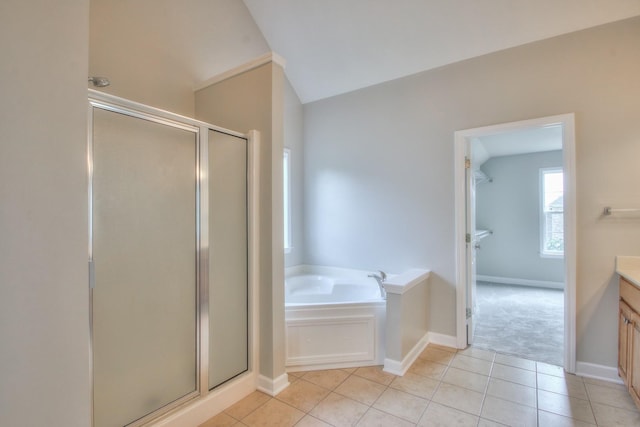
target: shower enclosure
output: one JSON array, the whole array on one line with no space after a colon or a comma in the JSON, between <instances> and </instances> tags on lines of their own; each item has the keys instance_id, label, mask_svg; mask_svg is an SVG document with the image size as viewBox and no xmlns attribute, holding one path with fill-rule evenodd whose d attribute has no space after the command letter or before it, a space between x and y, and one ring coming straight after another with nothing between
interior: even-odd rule
<instances>
[{"instance_id":1,"label":"shower enclosure","mask_svg":"<svg viewBox=\"0 0 640 427\"><path fill-rule=\"evenodd\" d=\"M210 391L251 370L251 309L252 305L251 250L250 145L256 143L245 135L99 93L90 90L89 107L89 191L91 318L93 365L94 427L140 425L188 402L206 396Z\"/></svg>"}]
</instances>

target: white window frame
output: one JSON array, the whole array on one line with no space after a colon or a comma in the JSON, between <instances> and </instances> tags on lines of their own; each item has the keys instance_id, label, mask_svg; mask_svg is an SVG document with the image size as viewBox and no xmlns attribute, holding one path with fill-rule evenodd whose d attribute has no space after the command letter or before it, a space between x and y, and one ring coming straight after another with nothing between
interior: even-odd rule
<instances>
[{"instance_id":1,"label":"white window frame","mask_svg":"<svg viewBox=\"0 0 640 427\"><path fill-rule=\"evenodd\" d=\"M540 168L539 173L539 202L540 226L539 230L540 242L540 258L555 258L560 259L564 258L564 251L550 251L545 248L546 223L546 213L544 208L545 200L545 191L544 178L546 173L564 173L563 168L561 167L551 167L549 168ZM563 209L563 227L564 229L564 207ZM563 238L564 240L565 231L563 230ZM565 191L563 190L563 196Z\"/></svg>"},{"instance_id":2,"label":"white window frame","mask_svg":"<svg viewBox=\"0 0 640 427\"><path fill-rule=\"evenodd\" d=\"M288 148L284 148L283 153L283 198L284 236L284 250L285 254L290 253L292 249L291 222L291 150Z\"/></svg>"}]
</instances>

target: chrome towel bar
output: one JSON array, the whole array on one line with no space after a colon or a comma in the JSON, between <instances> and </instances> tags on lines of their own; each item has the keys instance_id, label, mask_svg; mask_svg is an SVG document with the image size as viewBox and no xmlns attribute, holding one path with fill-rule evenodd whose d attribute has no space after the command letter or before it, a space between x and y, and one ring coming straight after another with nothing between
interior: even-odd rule
<instances>
[{"instance_id":1,"label":"chrome towel bar","mask_svg":"<svg viewBox=\"0 0 640 427\"><path fill-rule=\"evenodd\" d=\"M615 209L608 206L603 208L603 215L607 216L612 215L618 213L640 213L640 208L627 208Z\"/></svg>"}]
</instances>

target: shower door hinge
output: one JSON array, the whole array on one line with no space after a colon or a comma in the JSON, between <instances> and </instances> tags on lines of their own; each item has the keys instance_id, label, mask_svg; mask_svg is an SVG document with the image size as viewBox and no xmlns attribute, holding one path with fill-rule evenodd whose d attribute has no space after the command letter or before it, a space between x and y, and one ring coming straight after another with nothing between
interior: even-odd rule
<instances>
[{"instance_id":1,"label":"shower door hinge","mask_svg":"<svg viewBox=\"0 0 640 427\"><path fill-rule=\"evenodd\" d=\"M465 237L465 241L466 243L470 243L471 241L471 236L468 232Z\"/></svg>"},{"instance_id":2,"label":"shower door hinge","mask_svg":"<svg viewBox=\"0 0 640 427\"><path fill-rule=\"evenodd\" d=\"M465 169L470 169L471 165L471 160L469 158L465 157Z\"/></svg>"},{"instance_id":3,"label":"shower door hinge","mask_svg":"<svg viewBox=\"0 0 640 427\"><path fill-rule=\"evenodd\" d=\"M95 271L94 262L93 260L89 260L88 264L89 270L89 285L90 289L94 289L95 287Z\"/></svg>"},{"instance_id":4,"label":"shower door hinge","mask_svg":"<svg viewBox=\"0 0 640 427\"><path fill-rule=\"evenodd\" d=\"M466 319L467 319L471 318L472 314L472 312L471 308L466 308Z\"/></svg>"}]
</instances>

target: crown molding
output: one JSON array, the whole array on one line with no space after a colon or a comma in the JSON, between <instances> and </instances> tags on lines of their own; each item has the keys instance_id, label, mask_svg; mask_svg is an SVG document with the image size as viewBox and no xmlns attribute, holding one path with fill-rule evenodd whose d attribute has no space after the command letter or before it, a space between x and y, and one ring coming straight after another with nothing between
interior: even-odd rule
<instances>
[{"instance_id":1,"label":"crown molding","mask_svg":"<svg viewBox=\"0 0 640 427\"><path fill-rule=\"evenodd\" d=\"M281 56L274 52L270 52L266 54L219 74L197 84L192 88L196 91L203 89L211 85L218 83L266 64L271 63L275 63L284 69L286 66L286 60Z\"/></svg>"}]
</instances>

